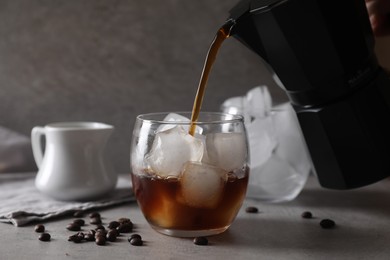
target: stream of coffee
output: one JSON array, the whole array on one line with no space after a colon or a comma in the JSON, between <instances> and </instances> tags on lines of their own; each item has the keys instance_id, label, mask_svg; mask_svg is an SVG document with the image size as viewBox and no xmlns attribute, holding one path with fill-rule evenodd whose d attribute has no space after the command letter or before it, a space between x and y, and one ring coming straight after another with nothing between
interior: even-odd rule
<instances>
[{"instance_id":1,"label":"stream of coffee","mask_svg":"<svg viewBox=\"0 0 390 260\"><path fill-rule=\"evenodd\" d=\"M214 39L211 44L206 57L202 73L200 79L198 87L193 106L191 118L191 124L189 132L190 135L194 135L196 126L195 123L197 122L201 108L209 75L213 64L216 59L217 54L224 40L228 38L233 27L235 23L233 20L228 20L218 31Z\"/></svg>"}]
</instances>

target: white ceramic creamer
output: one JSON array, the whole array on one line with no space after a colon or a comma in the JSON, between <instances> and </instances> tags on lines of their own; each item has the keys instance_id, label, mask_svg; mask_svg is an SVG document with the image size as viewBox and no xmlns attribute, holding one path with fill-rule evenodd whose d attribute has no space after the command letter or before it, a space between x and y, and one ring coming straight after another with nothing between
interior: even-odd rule
<instances>
[{"instance_id":1,"label":"white ceramic creamer","mask_svg":"<svg viewBox=\"0 0 390 260\"><path fill-rule=\"evenodd\" d=\"M57 200L90 200L98 198L111 191L115 188L117 181L117 175L108 161L104 152L106 144L114 128L113 126L96 122L63 122L49 124L43 127L37 126L32 129L31 136L33 154L37 165L39 169L34 183L39 191ZM44 136L46 140L45 148L43 151L42 140Z\"/></svg>"}]
</instances>

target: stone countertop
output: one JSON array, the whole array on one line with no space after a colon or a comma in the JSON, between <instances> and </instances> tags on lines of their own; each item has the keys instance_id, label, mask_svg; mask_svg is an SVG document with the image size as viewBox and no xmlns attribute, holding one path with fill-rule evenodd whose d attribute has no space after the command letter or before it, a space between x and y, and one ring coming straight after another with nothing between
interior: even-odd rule
<instances>
[{"instance_id":1,"label":"stone countertop","mask_svg":"<svg viewBox=\"0 0 390 260\"><path fill-rule=\"evenodd\" d=\"M119 236L117 242L111 242L103 246L97 246L93 241L77 244L67 241L68 236L74 233L65 229L66 225L71 222L72 218L62 218L43 223L52 237L51 242L42 242L38 240L39 233L34 232L34 225L19 227L1 223L0 250L0 259L124 259L182 259L186 258L209 259L388 259L390 248L388 244L390 240L389 220L390 214L390 183L388 179L367 187L350 191L334 191L320 188L316 179L312 175L301 194L294 201L276 204L267 204L247 199L230 229L221 235L209 237L209 246L195 246L191 239L169 237L158 233L151 229L143 217L136 203L127 204L99 211L105 224L121 217L130 217L135 225L134 232L139 233L144 241L144 245L139 247L130 245L126 239L131 234ZM322 229L318 223L325 218L333 219L337 223L334 229ZM260 213L245 213L246 206L257 206ZM300 216L303 211L312 211L313 219L305 219ZM89 230L94 226L88 224L82 229ZM85 214L84 219L88 222L89 217Z\"/></svg>"}]
</instances>

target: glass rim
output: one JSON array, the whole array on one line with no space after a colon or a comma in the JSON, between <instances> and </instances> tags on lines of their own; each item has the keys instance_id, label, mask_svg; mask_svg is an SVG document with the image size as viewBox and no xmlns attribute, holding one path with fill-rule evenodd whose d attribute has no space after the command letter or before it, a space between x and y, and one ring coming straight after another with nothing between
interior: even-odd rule
<instances>
[{"instance_id":1,"label":"glass rim","mask_svg":"<svg viewBox=\"0 0 390 260\"><path fill-rule=\"evenodd\" d=\"M140 114L135 118L144 122L148 122L154 124L162 124L183 125L187 125L191 124L190 118L193 112L187 111L174 111L170 112L155 112ZM223 117L227 117L224 119L200 120L199 119L193 124L197 125L214 124L218 124L235 123L244 121L244 117L241 115L237 115L221 112L214 112L200 111L199 118L203 115L209 115ZM170 121L162 119L154 119L160 117L164 117L171 113L178 114L182 116L185 115L189 115L188 121Z\"/></svg>"}]
</instances>

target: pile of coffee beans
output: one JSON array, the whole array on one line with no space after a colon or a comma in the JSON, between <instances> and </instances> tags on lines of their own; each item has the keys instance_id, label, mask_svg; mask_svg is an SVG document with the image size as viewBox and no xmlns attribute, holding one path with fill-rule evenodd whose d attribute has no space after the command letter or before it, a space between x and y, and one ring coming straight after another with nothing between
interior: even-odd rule
<instances>
[{"instance_id":1,"label":"pile of coffee beans","mask_svg":"<svg viewBox=\"0 0 390 260\"><path fill-rule=\"evenodd\" d=\"M130 219L123 217L112 221L108 223L107 228L103 225L103 222L100 213L96 212L89 213L89 224L96 226L88 231L84 231L82 228L86 226L86 222L83 218L85 213L81 211L75 211L73 214L74 220L66 226L66 229L70 231L78 231L67 238L69 242L77 243L88 242L94 242L100 246L104 245L108 242L113 242L117 241L117 237L123 234L133 232L134 225ZM41 224L38 224L34 227L34 231L42 234L37 238L41 241L51 241L51 235L45 232L45 226ZM141 246L144 244L142 238L139 234L132 234L128 239L129 243L134 246Z\"/></svg>"},{"instance_id":2,"label":"pile of coffee beans","mask_svg":"<svg viewBox=\"0 0 390 260\"><path fill-rule=\"evenodd\" d=\"M90 230L87 232L81 232L82 226L85 226L85 221L80 218L74 219L72 223L68 224L66 228L71 231L80 231L68 237L68 241L76 243L94 241L97 245L101 246L106 245L107 242L113 242L117 241L117 237L125 233L129 233L133 232L134 225L130 219L122 217L117 220L110 221L106 228L104 225L100 213L96 212L89 213L89 224L95 225L95 228ZM143 245L142 237L138 234L134 234L127 239L132 245L139 246ZM79 213L72 215L75 217L79 217L82 215Z\"/></svg>"}]
</instances>

